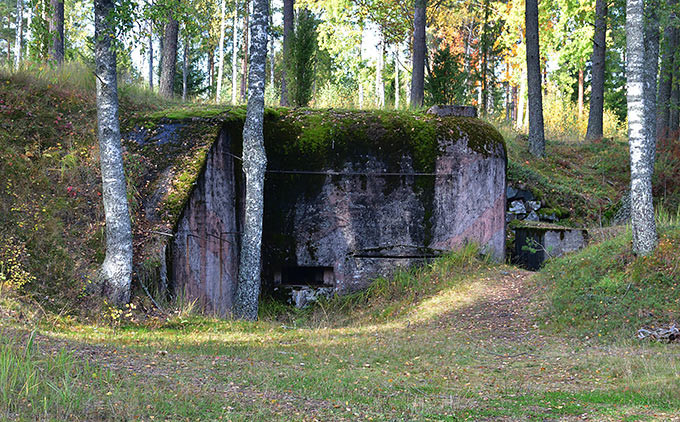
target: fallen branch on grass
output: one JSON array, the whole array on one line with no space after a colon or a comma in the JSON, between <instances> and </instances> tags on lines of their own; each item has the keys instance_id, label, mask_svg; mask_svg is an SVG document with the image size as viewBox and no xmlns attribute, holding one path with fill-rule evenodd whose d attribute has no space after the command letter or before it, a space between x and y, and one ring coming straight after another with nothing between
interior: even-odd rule
<instances>
[{"instance_id":1,"label":"fallen branch on grass","mask_svg":"<svg viewBox=\"0 0 680 422\"><path fill-rule=\"evenodd\" d=\"M664 328L650 329L642 328L637 331L637 335L638 339L642 340L646 339L653 340L669 342L680 340L680 331L675 324L671 324L668 328Z\"/></svg>"}]
</instances>

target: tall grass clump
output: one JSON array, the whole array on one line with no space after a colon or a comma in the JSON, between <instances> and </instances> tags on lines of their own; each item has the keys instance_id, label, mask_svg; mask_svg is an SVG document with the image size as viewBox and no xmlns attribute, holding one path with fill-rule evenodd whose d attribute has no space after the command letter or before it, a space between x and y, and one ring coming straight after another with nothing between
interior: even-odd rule
<instances>
[{"instance_id":1,"label":"tall grass clump","mask_svg":"<svg viewBox=\"0 0 680 422\"><path fill-rule=\"evenodd\" d=\"M555 329L591 333L595 335L610 333L632 337L640 327L678 322L680 315L680 256L677 252L677 246L680 242L680 227L677 216L663 211L659 216L659 244L653 254L647 257L635 256L632 252L630 231L607 241L586 248L578 253L553 260L543 269L538 281L549 286L548 300L549 306L545 316Z\"/></svg>"},{"instance_id":2,"label":"tall grass clump","mask_svg":"<svg viewBox=\"0 0 680 422\"><path fill-rule=\"evenodd\" d=\"M85 378L89 377L102 378L86 364L82 366L77 365L72 355L62 350L53 355L42 355L37 349L34 330L30 335L25 345L21 345L14 339L0 336L0 388L0 420L45 420L54 421L71 419L74 414L82 414L88 405L96 399L95 395L85 388Z\"/></svg>"}]
</instances>

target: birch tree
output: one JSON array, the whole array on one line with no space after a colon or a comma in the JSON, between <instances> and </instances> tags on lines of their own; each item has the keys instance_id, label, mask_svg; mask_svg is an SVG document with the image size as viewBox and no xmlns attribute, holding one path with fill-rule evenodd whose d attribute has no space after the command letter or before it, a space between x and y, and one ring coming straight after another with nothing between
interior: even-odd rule
<instances>
[{"instance_id":1,"label":"birch tree","mask_svg":"<svg viewBox=\"0 0 680 422\"><path fill-rule=\"evenodd\" d=\"M650 88L649 83L651 78L647 78L644 73L652 71L646 67L650 61L644 49L649 40L645 35L650 31L645 30L645 9L644 0L627 0L626 11L626 30L627 52L626 63L627 85L628 131L630 150L631 180L631 218L633 237L633 252L642 255L649 255L657 245L657 236L654 215L652 192L652 176L655 151L654 138L656 134L651 132L649 125L649 115L655 113L651 103L646 99L645 90Z\"/></svg>"},{"instance_id":2,"label":"birch tree","mask_svg":"<svg viewBox=\"0 0 680 422\"><path fill-rule=\"evenodd\" d=\"M289 51L291 47L290 41L293 34L294 22L294 0L283 0L283 50L284 58L290 54ZM280 106L289 106L288 91L286 81L286 70L284 65L281 83L281 91Z\"/></svg>"},{"instance_id":3,"label":"birch tree","mask_svg":"<svg viewBox=\"0 0 680 422\"><path fill-rule=\"evenodd\" d=\"M23 15L23 0L17 0L16 21L16 30L15 53L15 61L14 66L17 71L19 70L21 62L22 51Z\"/></svg>"},{"instance_id":4,"label":"birch tree","mask_svg":"<svg viewBox=\"0 0 680 422\"><path fill-rule=\"evenodd\" d=\"M238 48L238 39L237 35L238 31L238 0L235 0L233 22L232 56L231 61L232 66L231 81L231 101L232 105L237 104L238 100L237 92L238 76L237 58Z\"/></svg>"},{"instance_id":5,"label":"birch tree","mask_svg":"<svg viewBox=\"0 0 680 422\"><path fill-rule=\"evenodd\" d=\"M669 134L670 107L671 99L671 94L673 83L677 84L678 75L673 72L675 55L679 46L678 41L677 16L674 9L677 4L677 0L669 0L668 5L670 8L670 15L664 31L664 46L661 67L658 94L658 105L657 134L659 139L666 138Z\"/></svg>"},{"instance_id":6,"label":"birch tree","mask_svg":"<svg viewBox=\"0 0 680 422\"><path fill-rule=\"evenodd\" d=\"M102 195L106 226L106 255L100 271L100 279L103 294L114 304L121 305L129 301L132 269L132 237L130 217L128 208L119 124L116 65L116 56L112 44L116 31L112 26L113 0L94 0L95 20L95 64L98 129L102 183Z\"/></svg>"},{"instance_id":7,"label":"birch tree","mask_svg":"<svg viewBox=\"0 0 680 422\"><path fill-rule=\"evenodd\" d=\"M222 90L223 73L224 65L224 42L226 25L225 14L226 4L226 0L221 0L220 5L220 26L219 47L218 72L217 83L216 96L215 100L219 104Z\"/></svg>"},{"instance_id":8,"label":"birch tree","mask_svg":"<svg viewBox=\"0 0 680 422\"><path fill-rule=\"evenodd\" d=\"M266 166L263 129L265 74L267 46L268 0L253 0L253 12L251 18L250 68L248 73L249 85L246 117L243 133L243 169L245 177L245 214L240 256L239 275L235 304L235 317L250 320L257 319L260 284L262 225L264 203L263 198L264 177Z\"/></svg>"}]
</instances>

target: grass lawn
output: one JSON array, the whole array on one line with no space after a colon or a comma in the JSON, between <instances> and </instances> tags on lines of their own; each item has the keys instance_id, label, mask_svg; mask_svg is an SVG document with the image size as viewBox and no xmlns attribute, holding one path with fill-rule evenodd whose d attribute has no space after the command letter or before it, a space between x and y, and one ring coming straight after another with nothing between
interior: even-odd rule
<instances>
[{"instance_id":1,"label":"grass lawn","mask_svg":"<svg viewBox=\"0 0 680 422\"><path fill-rule=\"evenodd\" d=\"M508 421L539 420L671 420L680 418L680 356L677 344L639 343L634 337L636 327L600 338L596 331L555 329L545 313L552 308L546 286L534 273L478 260L469 254L465 257L452 256L419 271L408 271L410 283L385 280L371 297L352 298L278 321L271 317L252 324L179 314L155 326L144 324L120 326L81 324L58 319L32 326L4 321L0 354L0 417L12 420L122 420L130 421L299 420L499 420ZM348 302L358 309L348 311Z\"/></svg>"}]
</instances>

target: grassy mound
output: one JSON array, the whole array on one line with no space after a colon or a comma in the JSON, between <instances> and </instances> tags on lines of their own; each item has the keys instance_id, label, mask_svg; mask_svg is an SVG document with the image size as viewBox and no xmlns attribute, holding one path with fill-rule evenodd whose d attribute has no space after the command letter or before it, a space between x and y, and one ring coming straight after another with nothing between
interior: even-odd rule
<instances>
[{"instance_id":1,"label":"grassy mound","mask_svg":"<svg viewBox=\"0 0 680 422\"><path fill-rule=\"evenodd\" d=\"M637 257L632 253L630 231L615 238L587 248L578 253L554 260L545 267L539 276L538 282L548 285L550 307L546 316L556 329L590 332L597 336L611 334L633 336L639 327L671 323L680 319L680 287L680 256L677 252L677 246L680 241L680 225L661 226L659 246L650 257Z\"/></svg>"}]
</instances>

